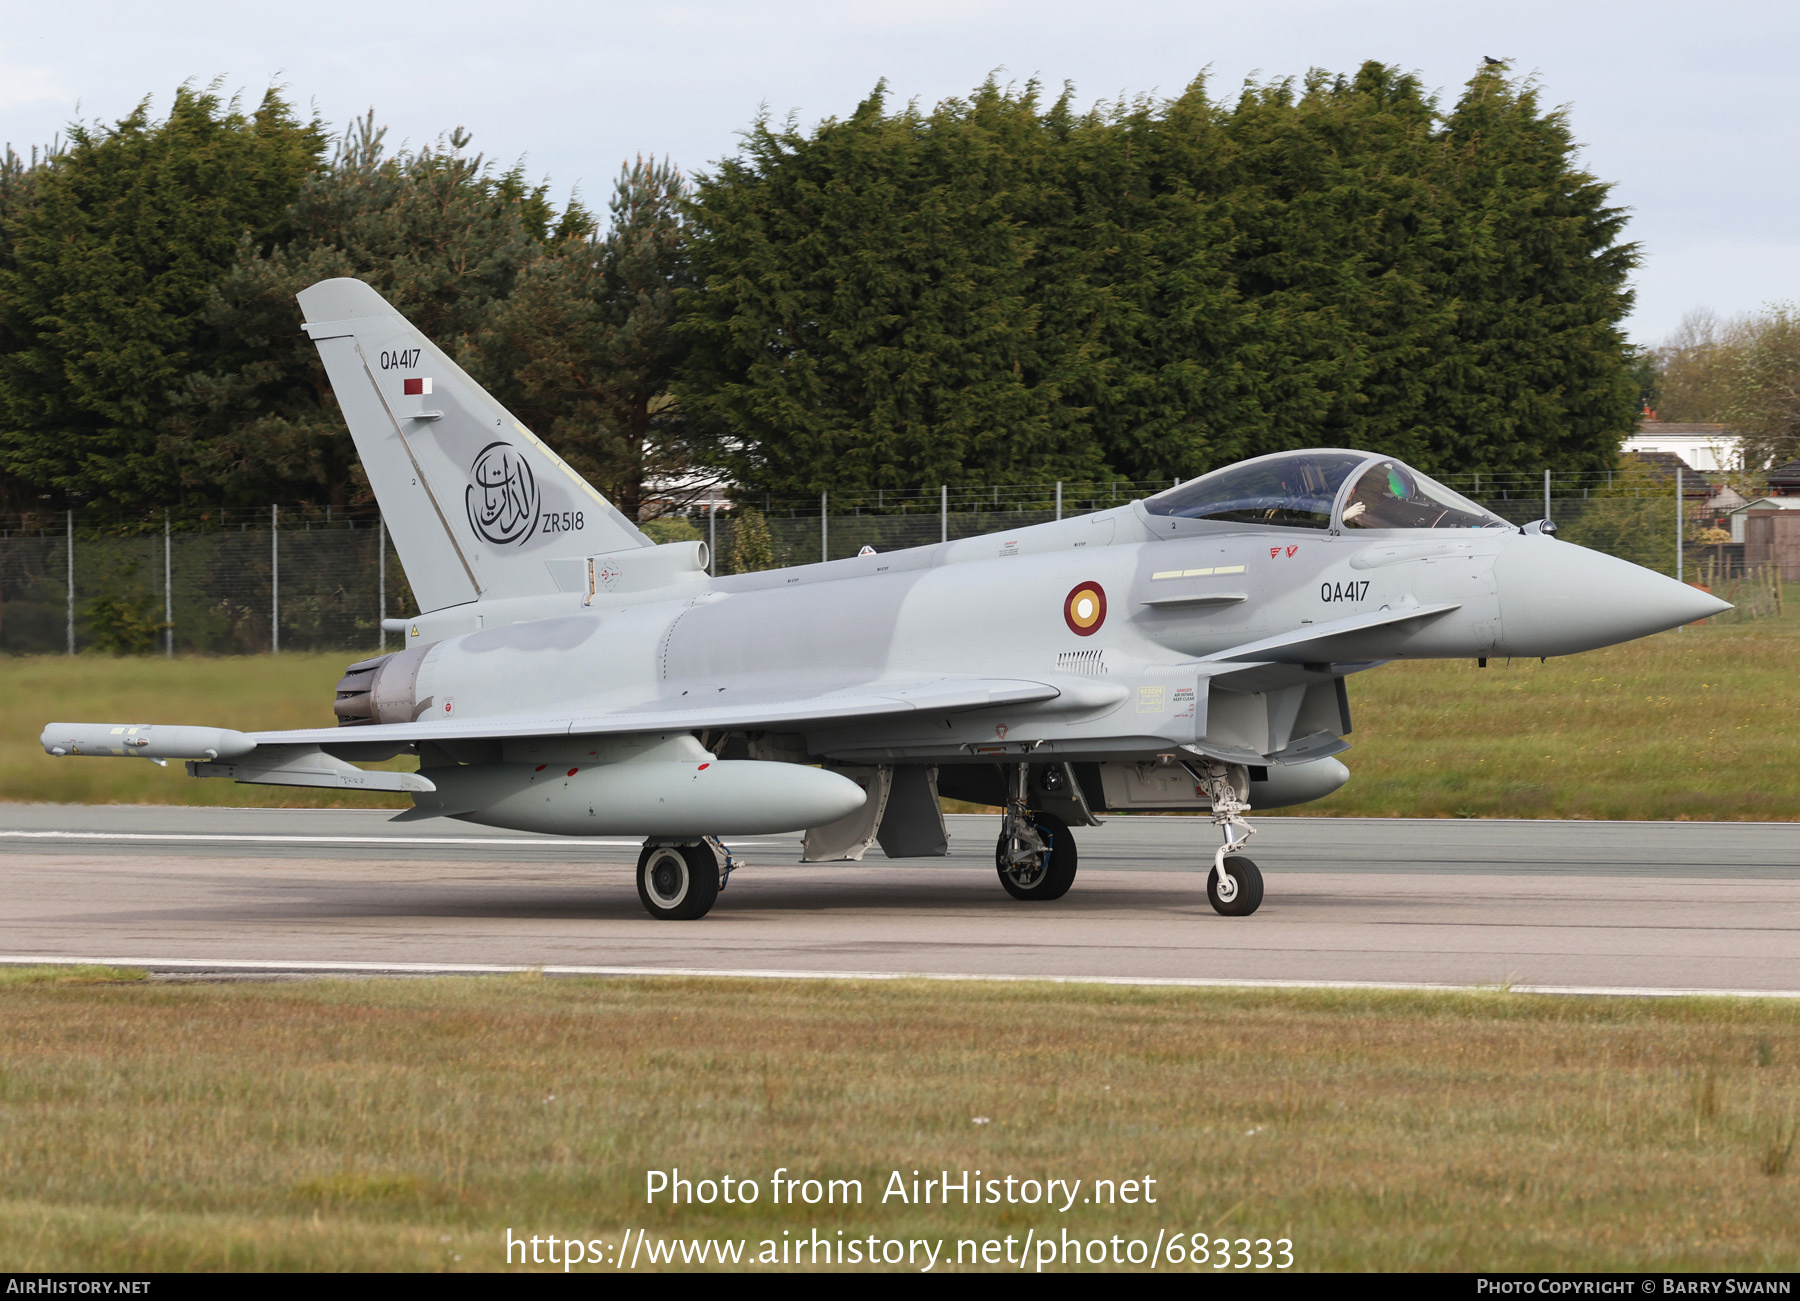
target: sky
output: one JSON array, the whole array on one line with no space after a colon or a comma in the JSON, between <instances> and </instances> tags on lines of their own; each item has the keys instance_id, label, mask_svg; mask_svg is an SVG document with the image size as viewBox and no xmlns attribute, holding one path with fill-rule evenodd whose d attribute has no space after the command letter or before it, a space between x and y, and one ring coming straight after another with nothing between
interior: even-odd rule
<instances>
[{"instance_id":1,"label":"sky","mask_svg":"<svg viewBox=\"0 0 1800 1301\"><path fill-rule=\"evenodd\" d=\"M1662 341L1692 308L1732 315L1800 296L1800 112L1795 111L1800 5L1762 0L1464 3L1460 0L1233 0L1089 0L739 0L376 3L189 0L178 6L104 0L0 0L0 137L22 150L55 137L71 120L113 122L148 95L159 114L182 81L221 84L253 101L272 84L337 128L372 107L394 142L426 143L461 125L485 153L601 208L622 163L639 154L666 155L691 172L729 154L759 110L809 123L846 114L883 78L895 100L929 103L964 94L995 71L1005 80L1073 84L1080 105L1136 94L1176 94L1203 71L1217 94L1256 79L1302 75L1310 66L1345 72L1372 58L1414 72L1448 101L1488 55L1536 78L1546 103L1566 106L1588 170L1612 184L1644 255L1629 332L1641 344Z\"/></svg>"}]
</instances>

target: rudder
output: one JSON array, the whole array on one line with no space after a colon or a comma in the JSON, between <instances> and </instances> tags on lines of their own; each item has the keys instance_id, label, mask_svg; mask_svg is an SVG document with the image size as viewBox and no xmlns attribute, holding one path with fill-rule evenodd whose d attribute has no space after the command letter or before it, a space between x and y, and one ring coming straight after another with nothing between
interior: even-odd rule
<instances>
[{"instance_id":1,"label":"rudder","mask_svg":"<svg viewBox=\"0 0 1800 1301\"><path fill-rule=\"evenodd\" d=\"M315 342L415 596L424 612L472 601L583 590L582 557L650 545L654 543L368 285L351 277L321 280L298 294L307 333Z\"/></svg>"}]
</instances>

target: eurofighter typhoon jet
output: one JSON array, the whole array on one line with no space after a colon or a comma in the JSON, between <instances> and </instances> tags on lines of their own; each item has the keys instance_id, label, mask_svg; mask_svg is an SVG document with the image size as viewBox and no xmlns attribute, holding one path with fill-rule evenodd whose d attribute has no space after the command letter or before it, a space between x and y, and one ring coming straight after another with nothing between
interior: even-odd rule
<instances>
[{"instance_id":1,"label":"eurofighter typhoon jet","mask_svg":"<svg viewBox=\"0 0 1800 1301\"><path fill-rule=\"evenodd\" d=\"M1207 812L1222 841L1212 853L1206 894L1220 914L1250 915L1264 898L1244 813L1319 799L1347 781L1348 676L1394 659L1560 656L1667 630L1730 607L1698 590L1627 562L1557 540L1547 522L1517 528L1391 457L1340 448L1282 452L1231 465L1125 507L982 537L765 572L711 577L705 543L653 543L364 282L341 277L312 285L297 296L422 612L404 624L405 649L350 665L336 690L334 728L248 733L210 727L50 723L40 738L49 754L185 759L191 776L411 794L404 820L444 816L522 832L645 837L636 875L641 904L656 919L704 917L736 864L720 837L802 831L805 860L857 860L875 843L892 859L946 854L940 796L1003 807L995 861L1001 888L1021 902L1059 899L1077 875L1076 827L1108 811ZM418 756L417 773L360 769L404 753Z\"/></svg>"}]
</instances>

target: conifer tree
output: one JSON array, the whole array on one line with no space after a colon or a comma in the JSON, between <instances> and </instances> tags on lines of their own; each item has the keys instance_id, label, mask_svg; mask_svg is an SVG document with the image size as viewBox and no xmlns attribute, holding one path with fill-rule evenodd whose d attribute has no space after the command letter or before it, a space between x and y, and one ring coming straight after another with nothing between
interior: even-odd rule
<instances>
[{"instance_id":1,"label":"conifer tree","mask_svg":"<svg viewBox=\"0 0 1800 1301\"><path fill-rule=\"evenodd\" d=\"M1171 102L1139 100L1076 113L1068 93L1051 103L988 83L967 100L889 111L881 87L845 121L828 120L811 132L761 121L696 195L695 277L682 330L694 346L680 391L686 409L734 447L730 472L753 490L792 493L1118 474L1135 480L1194 474L1236 458L1295 446L1352 444L1407 457L1429 470L1489 472L1608 466L1635 413L1631 358L1620 331L1635 254L1604 184L1579 169L1563 114L1540 109L1534 88L1487 66L1447 113L1409 76L1372 62L1353 74L1249 85L1230 105L1211 100L1202 81Z\"/></svg>"},{"instance_id":2,"label":"conifer tree","mask_svg":"<svg viewBox=\"0 0 1800 1301\"><path fill-rule=\"evenodd\" d=\"M186 488L198 495L231 502L312 500L341 506L367 497L366 481L315 350L301 330L297 291L330 276L356 276L367 280L451 356L465 361L471 341L542 253L543 242L585 235L592 219L575 203L553 220L543 187L527 187L518 168L498 176L460 130L430 147L390 154L372 112L344 133L330 162L307 180L291 206L288 241L267 250L246 239L206 305L206 320L223 342L210 368L189 377L170 423L168 441L184 467Z\"/></svg>"},{"instance_id":3,"label":"conifer tree","mask_svg":"<svg viewBox=\"0 0 1800 1301\"><path fill-rule=\"evenodd\" d=\"M782 492L852 491L929 484L1083 477L1102 472L1101 451L1083 427L1089 413L1073 397L1092 352L1044 320L1046 303L1086 291L1039 248L1069 224L1050 174L1045 130L1063 130L1066 105L1041 114L1035 86L1013 96L989 82L966 102L949 100L927 116L912 105L890 115L881 86L852 114L805 134L794 124L755 123L740 156L727 159L697 187L695 257L705 287L688 293L682 331L693 347L679 399L735 450L725 464L737 482Z\"/></svg>"},{"instance_id":4,"label":"conifer tree","mask_svg":"<svg viewBox=\"0 0 1800 1301\"><path fill-rule=\"evenodd\" d=\"M1446 109L1398 70L1371 62L1347 77L1316 72L1215 99L1202 79L1171 100L1139 98L1078 110L1072 94L988 83L930 108L890 105L883 85L842 121L755 123L742 148L689 191L672 165L641 162L621 175L604 235L577 201L558 211L518 168L499 173L458 133L424 149L389 154L372 115L356 124L329 160L320 123L300 121L273 91L250 113L186 86L160 123L144 107L112 127L81 127L44 159L0 158L0 494L15 506L71 500L350 503L367 489L292 296L328 275L363 276L629 511L666 483L705 470L752 492L798 494L1118 476L1153 482L1283 447L1348 444L1404 456L1428 470L1499 472L1610 466L1643 391L1620 331L1635 253L1605 184L1579 168L1567 120L1502 67L1484 66ZM1775 331L1731 399L1773 450L1793 447L1800 419L1778 400L1800 330Z\"/></svg>"},{"instance_id":5,"label":"conifer tree","mask_svg":"<svg viewBox=\"0 0 1800 1301\"><path fill-rule=\"evenodd\" d=\"M1502 69L1487 66L1472 79L1440 128L1441 153L1432 180L1441 193L1446 235L1434 270L1438 296L1455 308L1454 320L1428 371L1432 464L1447 469L1605 469L1615 465L1620 438L1635 427L1639 408L1630 352L1620 324L1633 299L1626 280L1639 259L1637 245L1620 242L1627 214L1608 202L1610 187L1574 164L1575 144L1564 112L1540 110L1536 88L1509 80Z\"/></svg>"},{"instance_id":6,"label":"conifer tree","mask_svg":"<svg viewBox=\"0 0 1800 1301\"><path fill-rule=\"evenodd\" d=\"M248 114L216 92L183 85L164 120L152 121L148 100L113 126L74 125L66 148L44 160L27 182L12 159L0 183L4 244L0 258L0 467L12 492L43 491L65 502L107 497L122 502L166 501L173 496L179 472L160 441L174 397L189 373L210 361L220 344L203 313L212 286L245 245L267 249L290 234L290 204L325 147L319 122L301 122L273 89Z\"/></svg>"},{"instance_id":7,"label":"conifer tree","mask_svg":"<svg viewBox=\"0 0 1800 1301\"><path fill-rule=\"evenodd\" d=\"M692 426L669 391L682 347L673 334L679 292L688 282L683 176L670 162L639 159L622 170L609 205L611 222L605 233L558 239L523 272L513 293L490 314L471 349L470 365L514 411L633 519L640 511L648 484L684 477L701 456L690 440Z\"/></svg>"}]
</instances>

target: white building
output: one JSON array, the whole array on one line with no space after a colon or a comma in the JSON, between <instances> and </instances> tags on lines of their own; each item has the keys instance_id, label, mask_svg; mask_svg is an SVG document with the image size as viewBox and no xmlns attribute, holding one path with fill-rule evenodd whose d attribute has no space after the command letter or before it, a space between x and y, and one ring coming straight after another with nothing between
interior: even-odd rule
<instances>
[{"instance_id":1,"label":"white building","mask_svg":"<svg viewBox=\"0 0 1800 1301\"><path fill-rule=\"evenodd\" d=\"M1626 452L1665 452L1678 456L1692 469L1703 472L1732 471L1741 468L1743 457L1741 443L1735 432L1725 425L1708 423L1668 423L1644 419L1636 433L1625 440L1621 449Z\"/></svg>"}]
</instances>

